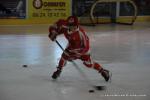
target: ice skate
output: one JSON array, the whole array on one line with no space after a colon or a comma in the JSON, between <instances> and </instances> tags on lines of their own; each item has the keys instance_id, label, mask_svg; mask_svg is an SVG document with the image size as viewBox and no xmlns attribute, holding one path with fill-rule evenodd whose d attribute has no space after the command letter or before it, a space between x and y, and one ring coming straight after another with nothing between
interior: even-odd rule
<instances>
[{"instance_id":1,"label":"ice skate","mask_svg":"<svg viewBox=\"0 0 150 100\"><path fill-rule=\"evenodd\" d=\"M53 79L57 79L60 75L61 73L61 69L58 68L57 71L54 72L52 76Z\"/></svg>"},{"instance_id":2,"label":"ice skate","mask_svg":"<svg viewBox=\"0 0 150 100\"><path fill-rule=\"evenodd\" d=\"M112 75L111 75L110 71L107 70L102 68L100 71L99 71L107 83L109 80L110 80Z\"/></svg>"}]
</instances>

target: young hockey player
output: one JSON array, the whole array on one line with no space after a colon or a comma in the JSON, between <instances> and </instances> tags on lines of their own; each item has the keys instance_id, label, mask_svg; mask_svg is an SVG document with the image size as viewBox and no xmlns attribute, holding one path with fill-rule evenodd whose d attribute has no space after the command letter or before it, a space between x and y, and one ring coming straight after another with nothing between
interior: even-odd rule
<instances>
[{"instance_id":1,"label":"young hockey player","mask_svg":"<svg viewBox=\"0 0 150 100\"><path fill-rule=\"evenodd\" d=\"M68 45L62 54L61 58L57 67L57 70L53 73L52 77L53 79L57 79L60 75L60 72L61 74L63 68L67 62L68 61L70 61L78 59L82 60L84 65L89 68L92 68L98 71L104 77L105 81L108 81L110 79L110 75L109 71L103 68L102 67L101 65L93 61L92 60L90 56L90 48L89 39L84 30L79 25L79 23L77 17L73 16L69 16L65 22L65 20L61 20L57 21L55 25L51 26L50 25L49 32L49 38L53 41L55 41L56 37L60 34L64 34L64 35L68 41Z\"/></svg>"}]
</instances>

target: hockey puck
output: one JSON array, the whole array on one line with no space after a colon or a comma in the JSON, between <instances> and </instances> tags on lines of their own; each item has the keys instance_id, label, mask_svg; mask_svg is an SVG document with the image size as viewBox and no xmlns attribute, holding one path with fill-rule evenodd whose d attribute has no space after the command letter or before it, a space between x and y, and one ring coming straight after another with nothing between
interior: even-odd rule
<instances>
[{"instance_id":1,"label":"hockey puck","mask_svg":"<svg viewBox=\"0 0 150 100\"><path fill-rule=\"evenodd\" d=\"M93 90L89 90L89 93L94 93L96 91Z\"/></svg>"},{"instance_id":2,"label":"hockey puck","mask_svg":"<svg viewBox=\"0 0 150 100\"><path fill-rule=\"evenodd\" d=\"M27 68L29 66L26 65L22 65L22 67Z\"/></svg>"}]
</instances>

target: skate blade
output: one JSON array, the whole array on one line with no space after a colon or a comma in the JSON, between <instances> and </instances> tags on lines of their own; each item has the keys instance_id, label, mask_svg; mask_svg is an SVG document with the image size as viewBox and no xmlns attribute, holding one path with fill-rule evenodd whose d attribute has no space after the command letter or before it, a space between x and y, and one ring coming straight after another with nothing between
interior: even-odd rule
<instances>
[{"instance_id":1,"label":"skate blade","mask_svg":"<svg viewBox=\"0 0 150 100\"><path fill-rule=\"evenodd\" d=\"M109 72L110 79L108 81L110 84L112 80L112 74L113 73Z\"/></svg>"}]
</instances>

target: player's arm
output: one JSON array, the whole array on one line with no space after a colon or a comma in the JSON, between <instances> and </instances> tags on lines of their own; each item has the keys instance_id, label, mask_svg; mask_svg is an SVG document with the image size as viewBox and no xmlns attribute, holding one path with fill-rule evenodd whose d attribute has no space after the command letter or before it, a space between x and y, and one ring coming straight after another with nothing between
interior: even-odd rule
<instances>
[{"instance_id":1,"label":"player's arm","mask_svg":"<svg viewBox=\"0 0 150 100\"><path fill-rule=\"evenodd\" d=\"M52 26L50 26L49 29L49 33L48 37L53 41L55 41L57 37L58 33L56 27Z\"/></svg>"},{"instance_id":2,"label":"player's arm","mask_svg":"<svg viewBox=\"0 0 150 100\"><path fill-rule=\"evenodd\" d=\"M67 29L67 24L66 20L60 19L55 23L55 24L57 28L57 31L59 35L62 34L63 34L67 31L68 27Z\"/></svg>"}]
</instances>

